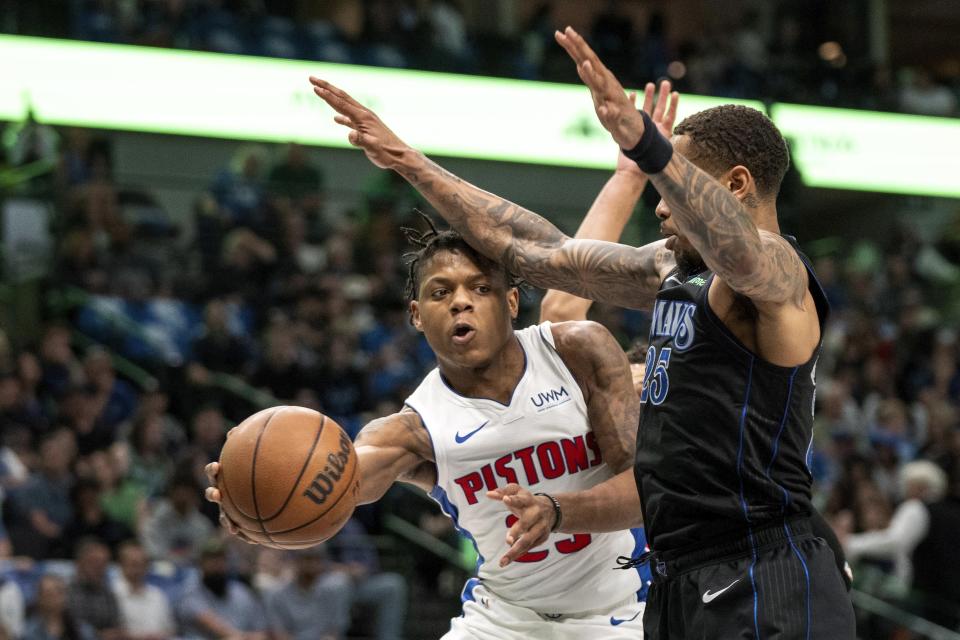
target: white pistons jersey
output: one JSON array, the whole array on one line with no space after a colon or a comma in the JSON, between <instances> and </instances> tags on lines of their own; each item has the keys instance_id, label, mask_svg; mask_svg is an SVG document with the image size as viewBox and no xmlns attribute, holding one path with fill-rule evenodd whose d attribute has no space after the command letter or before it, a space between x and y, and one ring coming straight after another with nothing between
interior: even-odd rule
<instances>
[{"instance_id":1,"label":"white pistons jersey","mask_svg":"<svg viewBox=\"0 0 960 640\"><path fill-rule=\"evenodd\" d=\"M525 354L525 369L508 406L494 400L461 396L449 387L435 368L405 403L419 414L432 439L438 474L437 484L431 493L460 531L472 539L479 553L478 576L467 583L462 599L471 601L473 588L480 583L491 593L508 602L545 614L562 614L589 611L622 602L644 588L637 570L615 570L617 556L633 556L643 552L642 530L595 534L551 534L547 541L502 569L498 563L508 549L504 537L515 518L500 501L487 498L486 492L513 482L531 491L553 494L587 489L612 477L588 421L587 406L580 388L556 350L549 322L514 332Z\"/></svg>"}]
</instances>

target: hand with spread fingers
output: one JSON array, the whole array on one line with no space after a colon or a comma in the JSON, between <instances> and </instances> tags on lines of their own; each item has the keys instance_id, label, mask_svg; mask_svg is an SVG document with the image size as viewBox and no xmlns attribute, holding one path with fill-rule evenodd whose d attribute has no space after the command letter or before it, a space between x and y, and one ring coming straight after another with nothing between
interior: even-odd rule
<instances>
[{"instance_id":1,"label":"hand with spread fingers","mask_svg":"<svg viewBox=\"0 0 960 640\"><path fill-rule=\"evenodd\" d=\"M679 101L679 93L672 90L672 83L668 80L662 80L657 95L655 83L649 82L645 85L642 109L652 118L661 134L667 138L671 138ZM617 172L633 174L641 177L645 176L636 163L621 152L618 155L616 168ZM632 106L636 106L636 93L632 92L627 96Z\"/></svg>"},{"instance_id":2,"label":"hand with spread fingers","mask_svg":"<svg viewBox=\"0 0 960 640\"><path fill-rule=\"evenodd\" d=\"M351 144L364 150L369 159L378 167L388 169L394 168L402 155L411 149L402 140L385 125L375 113L357 101L343 90L324 80L311 75L309 79L317 96L323 100L338 113L334 118L336 122L351 129L348 139Z\"/></svg>"},{"instance_id":3,"label":"hand with spread fingers","mask_svg":"<svg viewBox=\"0 0 960 640\"><path fill-rule=\"evenodd\" d=\"M221 501L221 494L218 488L218 481L217 477L220 471L220 466L219 462L211 462L206 465L205 470L210 485L205 489L205 498L209 501L217 504L219 508ZM250 544L257 544L256 542L248 538L237 525L226 516L221 507L220 511L219 520L220 524L233 535Z\"/></svg>"},{"instance_id":4,"label":"hand with spread fingers","mask_svg":"<svg viewBox=\"0 0 960 640\"><path fill-rule=\"evenodd\" d=\"M499 560L499 566L504 567L524 554L546 541L555 523L556 514L552 501L545 496L535 495L516 484L509 484L503 487L487 493L488 498L500 500L506 505L517 519L507 531L506 542L510 547L506 554Z\"/></svg>"},{"instance_id":5,"label":"hand with spread fingers","mask_svg":"<svg viewBox=\"0 0 960 640\"><path fill-rule=\"evenodd\" d=\"M596 54L579 34L572 27L568 27L562 32L556 32L555 37L557 41L577 64L578 75L590 90L596 113L601 123L610 133L619 146L624 149L632 149L639 142L644 130L644 121L631 102L622 86L610 70L605 67Z\"/></svg>"}]
</instances>

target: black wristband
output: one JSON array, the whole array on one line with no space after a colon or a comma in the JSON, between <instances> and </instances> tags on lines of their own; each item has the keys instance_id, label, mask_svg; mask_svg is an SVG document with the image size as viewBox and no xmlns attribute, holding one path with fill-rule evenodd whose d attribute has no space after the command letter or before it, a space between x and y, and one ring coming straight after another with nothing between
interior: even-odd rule
<instances>
[{"instance_id":1,"label":"black wristband","mask_svg":"<svg viewBox=\"0 0 960 640\"><path fill-rule=\"evenodd\" d=\"M641 170L648 175L661 172L667 165L672 158L673 150L672 144L660 133L656 125L648 114L641 110L639 111L644 121L644 131L638 143L631 149L622 151L624 155L635 162Z\"/></svg>"},{"instance_id":2,"label":"black wristband","mask_svg":"<svg viewBox=\"0 0 960 640\"><path fill-rule=\"evenodd\" d=\"M560 528L562 521L562 513L559 501L556 497L545 493L535 493L536 496L543 496L547 498L552 502L554 510L555 520L553 525L550 530L551 533L556 532Z\"/></svg>"}]
</instances>

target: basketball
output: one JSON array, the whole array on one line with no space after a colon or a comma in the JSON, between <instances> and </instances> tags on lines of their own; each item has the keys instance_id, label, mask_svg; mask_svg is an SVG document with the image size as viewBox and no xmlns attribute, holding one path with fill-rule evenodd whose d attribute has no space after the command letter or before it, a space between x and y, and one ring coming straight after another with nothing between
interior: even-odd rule
<instances>
[{"instance_id":1,"label":"basketball","mask_svg":"<svg viewBox=\"0 0 960 640\"><path fill-rule=\"evenodd\" d=\"M266 546L287 549L306 548L329 539L346 523L356 506L358 491L357 457L350 438L335 421L318 412L301 407L282 406L266 409L250 416L230 432L221 452L218 483L225 515L236 524L249 539Z\"/></svg>"}]
</instances>

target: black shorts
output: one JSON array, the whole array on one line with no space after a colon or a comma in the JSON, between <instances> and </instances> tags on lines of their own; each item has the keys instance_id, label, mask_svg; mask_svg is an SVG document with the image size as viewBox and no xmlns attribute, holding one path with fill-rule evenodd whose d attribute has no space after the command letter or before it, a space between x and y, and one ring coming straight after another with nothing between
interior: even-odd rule
<instances>
[{"instance_id":1,"label":"black shorts","mask_svg":"<svg viewBox=\"0 0 960 640\"><path fill-rule=\"evenodd\" d=\"M654 582L649 592L644 617L645 639L650 640L712 639L797 640L851 640L856 637L854 611L832 551L822 538L814 537L805 519L765 527L732 542L684 553L672 558L668 555L650 554Z\"/></svg>"}]
</instances>

